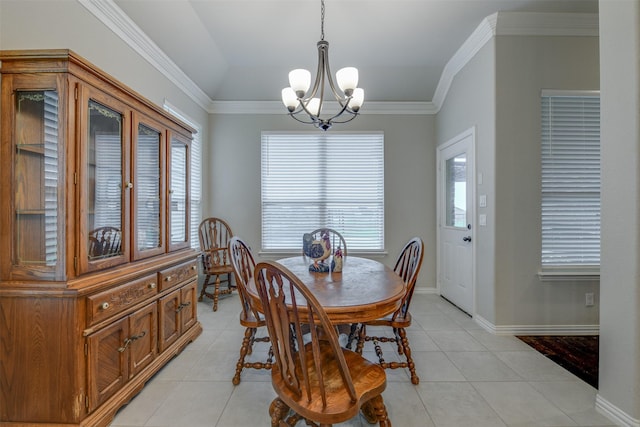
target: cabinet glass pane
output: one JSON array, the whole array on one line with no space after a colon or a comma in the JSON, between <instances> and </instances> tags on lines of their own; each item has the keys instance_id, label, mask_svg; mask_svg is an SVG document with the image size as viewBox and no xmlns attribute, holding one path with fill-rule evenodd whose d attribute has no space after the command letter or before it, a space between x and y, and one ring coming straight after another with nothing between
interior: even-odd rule
<instances>
[{"instance_id":1,"label":"cabinet glass pane","mask_svg":"<svg viewBox=\"0 0 640 427\"><path fill-rule=\"evenodd\" d=\"M161 246L160 188L160 180L161 176L160 163L161 133L140 124L138 128L136 159L136 177L135 181L136 207L137 245L138 250L154 249Z\"/></svg>"},{"instance_id":2,"label":"cabinet glass pane","mask_svg":"<svg viewBox=\"0 0 640 427\"><path fill-rule=\"evenodd\" d=\"M170 223L171 225L170 236L172 244L185 242L188 240L187 219L187 163L187 146L179 140L172 139L171 144L171 167L170 174L171 178L170 189Z\"/></svg>"},{"instance_id":3,"label":"cabinet glass pane","mask_svg":"<svg viewBox=\"0 0 640 427\"><path fill-rule=\"evenodd\" d=\"M466 180L467 182L466 154L462 154L446 160L446 225L456 227L465 227L468 222L466 218L467 207L466 204Z\"/></svg>"},{"instance_id":4,"label":"cabinet glass pane","mask_svg":"<svg viewBox=\"0 0 640 427\"><path fill-rule=\"evenodd\" d=\"M58 135L58 95L56 91L17 91L15 96L16 104L16 119L15 124L16 148L14 176L15 223L14 232L15 248L13 265L39 265L53 268L57 264L58 243L57 239L58 229Z\"/></svg>"},{"instance_id":5,"label":"cabinet glass pane","mask_svg":"<svg viewBox=\"0 0 640 427\"><path fill-rule=\"evenodd\" d=\"M107 258L124 254L121 241L123 219L122 203L123 199L122 170L123 119L121 114L90 99L89 106L87 173L87 226L89 231L88 244L88 256L90 261Z\"/></svg>"}]
</instances>

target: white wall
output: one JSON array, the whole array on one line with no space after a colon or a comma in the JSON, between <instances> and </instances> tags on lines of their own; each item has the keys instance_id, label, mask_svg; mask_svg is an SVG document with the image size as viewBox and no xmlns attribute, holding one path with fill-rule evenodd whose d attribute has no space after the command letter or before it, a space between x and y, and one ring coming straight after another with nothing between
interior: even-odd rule
<instances>
[{"instance_id":1,"label":"white wall","mask_svg":"<svg viewBox=\"0 0 640 427\"><path fill-rule=\"evenodd\" d=\"M542 89L599 90L599 50L597 37L552 37L496 36L496 108L495 173L496 178L495 269L496 325L562 325L569 329L574 325L598 325L598 297L594 307L585 307L585 293L591 292L599 294L598 281L580 282L541 282L537 276L540 265L541 244L540 179L541 174L540 145L540 94Z\"/></svg>"},{"instance_id":2,"label":"white wall","mask_svg":"<svg viewBox=\"0 0 640 427\"><path fill-rule=\"evenodd\" d=\"M369 115L365 113L348 124L336 125L328 132L351 131L383 131L385 138L385 243L388 254L381 261L392 267L403 245L413 236L420 236L425 242L425 257L418 283L418 289L433 288L435 284L435 242L436 238L435 217L435 165L434 116L408 115ZM210 121L211 145L205 153L205 180L204 209L205 215L220 216L228 221L234 233L246 239L257 253L260 249L261 241L260 180L260 145L261 131L309 131L315 128L295 122L284 113L280 115L244 115L222 114L213 115Z\"/></svg>"},{"instance_id":3,"label":"white wall","mask_svg":"<svg viewBox=\"0 0 640 427\"><path fill-rule=\"evenodd\" d=\"M602 235L600 343L599 366L600 379L597 406L617 416L621 425L640 426L640 270L639 265L640 251L640 4L637 0L600 1L601 102L602 204Z\"/></svg>"},{"instance_id":4,"label":"white wall","mask_svg":"<svg viewBox=\"0 0 640 427\"><path fill-rule=\"evenodd\" d=\"M492 40L483 46L455 77L442 107L436 118L437 128L437 145L443 144L474 125L476 130L475 167L476 174L483 174L483 184L477 185L476 193L487 195L488 208L476 209L476 214L482 213L487 215L487 226L480 227L475 220L473 224L475 230L473 234L476 244L476 281L475 285L476 303L476 314L495 324L495 293L494 289L495 279L494 259L495 247L495 179L494 174L495 160L495 44Z\"/></svg>"},{"instance_id":5,"label":"white wall","mask_svg":"<svg viewBox=\"0 0 640 427\"><path fill-rule=\"evenodd\" d=\"M487 214L487 227L475 226L476 252L476 315L493 325L497 331L555 328L578 331L584 326L598 328L598 298L594 307L585 307L585 292L599 293L598 282L541 282L537 275L540 265L541 238L540 217L540 93L542 89L599 89L598 37L553 37L497 36L481 48L455 77L437 119L437 143L442 144L472 126L476 126L476 172L483 175L483 183L477 185L476 194L487 194L488 208L477 208L476 214Z\"/></svg>"}]
</instances>

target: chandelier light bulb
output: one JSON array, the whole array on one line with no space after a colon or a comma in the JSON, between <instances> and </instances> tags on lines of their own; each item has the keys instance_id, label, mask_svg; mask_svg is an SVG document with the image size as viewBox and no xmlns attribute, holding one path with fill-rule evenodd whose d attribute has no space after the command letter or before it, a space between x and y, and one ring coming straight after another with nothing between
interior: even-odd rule
<instances>
[{"instance_id":1,"label":"chandelier light bulb","mask_svg":"<svg viewBox=\"0 0 640 427\"><path fill-rule=\"evenodd\" d=\"M364 90L361 88L356 88L353 92L352 98L349 104L349 106L354 112L358 112L364 101Z\"/></svg>"},{"instance_id":2,"label":"chandelier light bulb","mask_svg":"<svg viewBox=\"0 0 640 427\"><path fill-rule=\"evenodd\" d=\"M289 74L289 81L291 89L293 90L298 98L303 98L305 94L308 90L311 84L311 75L309 71L305 69L293 69Z\"/></svg>"},{"instance_id":3,"label":"chandelier light bulb","mask_svg":"<svg viewBox=\"0 0 640 427\"><path fill-rule=\"evenodd\" d=\"M298 104L298 100L295 91L290 87L282 89L282 100L284 104L287 108L289 112L293 112L296 108Z\"/></svg>"},{"instance_id":4,"label":"chandelier light bulb","mask_svg":"<svg viewBox=\"0 0 640 427\"><path fill-rule=\"evenodd\" d=\"M320 99L318 98L313 98L308 102L307 106L307 110L311 113L316 116L316 117L320 115Z\"/></svg>"},{"instance_id":5,"label":"chandelier light bulb","mask_svg":"<svg viewBox=\"0 0 640 427\"><path fill-rule=\"evenodd\" d=\"M346 67L337 71L336 76L337 83L340 89L344 92L346 96L351 96L352 92L357 87L358 83L358 72L357 68L353 67Z\"/></svg>"}]
</instances>

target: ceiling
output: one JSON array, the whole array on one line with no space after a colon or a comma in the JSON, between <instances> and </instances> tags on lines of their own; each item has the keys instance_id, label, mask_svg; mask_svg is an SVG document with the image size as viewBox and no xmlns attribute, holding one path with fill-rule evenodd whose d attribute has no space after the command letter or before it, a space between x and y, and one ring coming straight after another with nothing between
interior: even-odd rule
<instances>
[{"instance_id":1,"label":"ceiling","mask_svg":"<svg viewBox=\"0 0 640 427\"><path fill-rule=\"evenodd\" d=\"M320 0L114 0L117 6L213 101L279 101L281 88L288 86L288 72L295 68L308 68L314 77L317 64L316 44L320 37ZM365 90L365 100L402 102L431 101L443 70L448 61L487 16L499 11L564 12L598 13L598 0L325 0L325 40L330 43L329 56L332 73L345 66L356 66L360 72L360 86Z\"/></svg>"}]
</instances>

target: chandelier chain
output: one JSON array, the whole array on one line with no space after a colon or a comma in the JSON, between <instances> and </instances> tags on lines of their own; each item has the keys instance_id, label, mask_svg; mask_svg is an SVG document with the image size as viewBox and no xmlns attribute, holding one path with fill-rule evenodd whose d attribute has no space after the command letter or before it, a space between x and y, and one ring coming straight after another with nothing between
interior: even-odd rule
<instances>
[{"instance_id":1,"label":"chandelier chain","mask_svg":"<svg viewBox=\"0 0 640 427\"><path fill-rule=\"evenodd\" d=\"M324 0L321 0L321 40L324 40L324 25L325 9L325 5Z\"/></svg>"}]
</instances>

